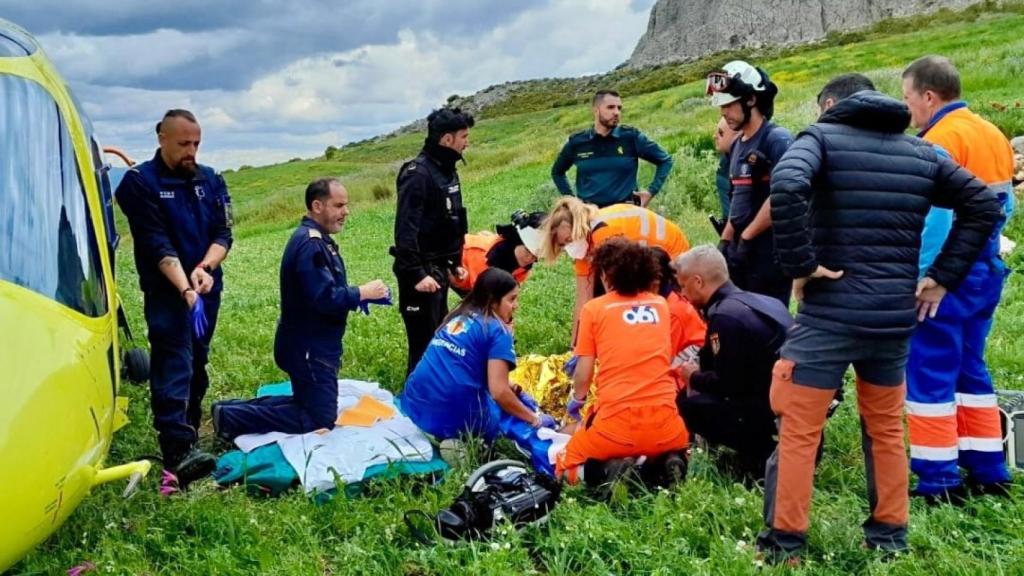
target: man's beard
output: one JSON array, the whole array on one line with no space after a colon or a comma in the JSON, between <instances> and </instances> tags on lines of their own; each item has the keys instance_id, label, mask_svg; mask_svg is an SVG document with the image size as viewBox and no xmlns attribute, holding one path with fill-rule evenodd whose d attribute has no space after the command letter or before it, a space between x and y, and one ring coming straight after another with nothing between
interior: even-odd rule
<instances>
[{"instance_id":1,"label":"man's beard","mask_svg":"<svg viewBox=\"0 0 1024 576\"><path fill-rule=\"evenodd\" d=\"M619 123L619 120L614 118L610 119L599 118L599 123L604 127L609 129L613 129L617 127Z\"/></svg>"},{"instance_id":2,"label":"man's beard","mask_svg":"<svg viewBox=\"0 0 1024 576\"><path fill-rule=\"evenodd\" d=\"M193 177L197 172L197 164L193 161L187 163L183 161L178 163L178 165L172 171L181 176L188 177Z\"/></svg>"}]
</instances>

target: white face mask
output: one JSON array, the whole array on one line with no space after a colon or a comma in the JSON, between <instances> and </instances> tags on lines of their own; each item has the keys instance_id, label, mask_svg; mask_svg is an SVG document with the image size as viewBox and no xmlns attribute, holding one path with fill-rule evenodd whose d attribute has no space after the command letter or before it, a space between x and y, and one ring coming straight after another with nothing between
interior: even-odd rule
<instances>
[{"instance_id":1,"label":"white face mask","mask_svg":"<svg viewBox=\"0 0 1024 576\"><path fill-rule=\"evenodd\" d=\"M586 258L589 248L588 242L583 239L579 239L571 242L564 246L564 250L573 260L581 260Z\"/></svg>"}]
</instances>

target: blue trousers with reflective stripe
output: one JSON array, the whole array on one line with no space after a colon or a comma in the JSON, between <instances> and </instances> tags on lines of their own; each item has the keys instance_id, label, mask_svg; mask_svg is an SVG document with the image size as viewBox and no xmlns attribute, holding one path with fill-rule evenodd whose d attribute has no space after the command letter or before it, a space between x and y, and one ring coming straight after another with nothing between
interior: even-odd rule
<instances>
[{"instance_id":1,"label":"blue trousers with reflective stripe","mask_svg":"<svg viewBox=\"0 0 1024 576\"><path fill-rule=\"evenodd\" d=\"M912 336L907 372L907 401L916 403L935 404L956 402L956 394L983 395L993 394L993 383L984 359L985 345L1008 271L998 258L979 260L959 288L945 296L935 317L920 323ZM922 493L936 493L961 484L959 467L965 468L973 480L983 483L1003 482L1010 479L1002 451L959 450L959 458L944 460L911 458L911 469L918 477L918 491Z\"/></svg>"}]
</instances>

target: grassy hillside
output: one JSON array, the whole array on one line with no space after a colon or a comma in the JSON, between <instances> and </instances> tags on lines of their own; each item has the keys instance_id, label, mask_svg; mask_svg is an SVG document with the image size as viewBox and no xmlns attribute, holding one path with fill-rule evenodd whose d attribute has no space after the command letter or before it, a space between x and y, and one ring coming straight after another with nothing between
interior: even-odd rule
<instances>
[{"instance_id":1,"label":"grassy hillside","mask_svg":"<svg viewBox=\"0 0 1024 576\"><path fill-rule=\"evenodd\" d=\"M410 507L435 511L457 495L469 468L457 468L443 485L427 488L408 478L377 483L362 497L318 505L295 491L277 499L250 498L240 488L221 492L207 484L170 500L157 496L155 472L134 499L122 500L119 486L100 487L57 534L11 571L17 574L57 574L88 559L104 574L554 574L753 574L752 540L760 528L761 490L746 490L717 474L706 455L697 453L687 482L667 492L620 494L610 503L593 503L581 490L569 490L548 525L500 535L491 543L425 547L414 542L400 521ZM278 311L277 275L281 249L302 212L301 192L311 177L340 175L357 202L340 242L353 281L379 277L392 284L389 256L394 209L391 189L399 162L417 152L422 136L408 135L344 149L331 158L233 172L227 177L236 203L236 244L226 265L226 289L210 367L212 386L207 400L252 395L259 384L284 379L272 360L272 339ZM1019 485L1012 501L982 499L964 508L911 509L911 555L886 563L859 548L866 504L856 411L852 395L830 424L824 461L819 472L804 574L1018 574L1024 571L1024 489ZM829 76L855 70L868 74L884 91L897 95L900 69L924 53L946 53L961 67L966 95L976 109L1009 130L1024 134L1024 112L1014 105L1024 92L1024 14L973 14L972 18L937 18L925 29L891 27L864 34L860 41L799 51L760 61L781 87L777 121L795 131L815 118L814 96ZM589 112L583 105L488 116L473 132L467 163L461 170L472 229L490 228L519 207L535 209L548 205L555 193L548 176L549 165L567 135L587 125ZM625 93L625 121L641 128L675 155L676 168L654 207L682 224L694 244L713 240L705 215L715 208L710 134L717 115L702 96L703 82L693 82L639 95ZM573 288L568 264L539 269L525 286L517 326L517 352L555 353L567 350ZM405 359L404 336L396 310L376 308L370 317L352 316L345 341L344 376L378 381L391 390L400 390ZM1010 279L990 343L989 359L999 387L1024 389L1024 283L1016 273ZM111 462L157 453L145 388L127 387L133 421L114 441ZM141 304L131 260L130 237L119 252L120 291L137 334L143 334ZM1024 241L1020 218L1011 224L1010 235ZM991 104L1010 105L998 112ZM1019 252L1010 261L1021 266Z\"/></svg>"}]
</instances>

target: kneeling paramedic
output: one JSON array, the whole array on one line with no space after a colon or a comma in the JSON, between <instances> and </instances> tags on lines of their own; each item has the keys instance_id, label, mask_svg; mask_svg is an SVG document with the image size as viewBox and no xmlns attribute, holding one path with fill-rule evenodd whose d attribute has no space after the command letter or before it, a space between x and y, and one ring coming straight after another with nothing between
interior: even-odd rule
<instances>
[{"instance_id":1,"label":"kneeling paramedic","mask_svg":"<svg viewBox=\"0 0 1024 576\"><path fill-rule=\"evenodd\" d=\"M554 475L553 461L550 454L551 440L541 438L540 427L553 428L557 425L552 417L538 411L537 403L526 394L513 389L508 377L516 362L512 334L513 315L518 306L519 287L512 275L498 268L489 268L480 275L467 297L447 317L432 339L423 357L407 380L400 396L401 409L418 427L440 440L455 439L465 434L482 436L489 444L499 437L511 438L519 449L529 455L535 470L548 475Z\"/></svg>"},{"instance_id":2,"label":"kneeling paramedic","mask_svg":"<svg viewBox=\"0 0 1024 576\"><path fill-rule=\"evenodd\" d=\"M773 172L771 206L776 246L785 273L794 279L794 294L800 303L796 320L774 369L770 400L779 420L779 447L769 461L765 491L765 530L758 536L757 547L769 561L797 562L806 542L816 453L830 405L850 363L854 366L871 515L863 525L866 547L891 553L907 550L908 477L903 420L905 393L904 379L910 336L917 322L934 315L944 295L964 279L1001 218L1001 206L993 190L938 152L928 142L903 134L911 118L906 104L875 91L869 78L852 73L831 80L819 95L820 118L800 135ZM946 244L922 280L918 281L918 260L925 217L932 204L953 209L956 216Z\"/></svg>"},{"instance_id":3,"label":"kneeling paramedic","mask_svg":"<svg viewBox=\"0 0 1024 576\"><path fill-rule=\"evenodd\" d=\"M476 234L466 234L462 254L461 267L466 273L460 278L450 273L449 278L452 288L462 297L469 293L481 273L489 267L496 267L511 273L521 286L528 278L533 265L536 261L540 243L539 229L546 214L540 211L528 214L518 209L513 215L511 224L497 225L496 234L484 231Z\"/></svg>"},{"instance_id":4,"label":"kneeling paramedic","mask_svg":"<svg viewBox=\"0 0 1024 576\"><path fill-rule=\"evenodd\" d=\"M702 310L708 324L706 340L697 360L684 364L680 370L686 387L677 398L678 407L690 431L701 436L710 446L723 445L736 451L739 474L745 479L757 480L764 477L765 465L776 446L775 418L768 401L772 369L793 320L786 308L775 298L740 290L729 279L726 260L714 246L697 246L677 258L674 264L679 283L687 299Z\"/></svg>"},{"instance_id":5,"label":"kneeling paramedic","mask_svg":"<svg viewBox=\"0 0 1024 576\"><path fill-rule=\"evenodd\" d=\"M314 180L306 189L305 200L308 211L286 245L280 270L281 313L275 339L275 362L290 376L293 396L273 396L244 401L231 400L215 403L212 409L214 429L219 438L229 441L240 435L273 432L300 434L334 427L338 415L337 394L337 378L342 356L342 342L349 312L361 307L368 313L368 304L390 304L390 290L378 279L358 287L348 285L346 268L338 246L331 236L340 232L349 214L348 193L338 180L331 178Z\"/></svg>"},{"instance_id":6,"label":"kneeling paramedic","mask_svg":"<svg viewBox=\"0 0 1024 576\"><path fill-rule=\"evenodd\" d=\"M686 464L684 452L688 445L688 432L675 406L676 384L670 373L671 351L669 310L664 298L650 291L659 278L659 266L650 248L622 238L612 238L598 247L593 260L594 273L600 274L608 293L590 301L583 307L575 353L578 359L575 370L573 391L566 412L579 425L563 451L558 456L557 473L571 483L582 481L593 487L611 480L645 456L653 466L663 466L669 474L685 475ZM596 380L593 406L585 419L582 410L587 401L596 364L600 365Z\"/></svg>"}]
</instances>

